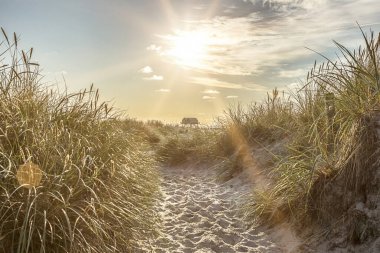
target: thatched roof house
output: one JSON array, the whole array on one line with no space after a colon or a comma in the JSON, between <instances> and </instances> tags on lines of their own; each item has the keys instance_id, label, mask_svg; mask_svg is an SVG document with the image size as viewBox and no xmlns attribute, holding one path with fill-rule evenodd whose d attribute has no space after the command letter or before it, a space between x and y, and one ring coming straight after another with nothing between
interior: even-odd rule
<instances>
[{"instance_id":1,"label":"thatched roof house","mask_svg":"<svg viewBox=\"0 0 380 253\"><path fill-rule=\"evenodd\" d=\"M181 124L188 125L198 125L199 123L198 119L196 118L183 118L181 122Z\"/></svg>"}]
</instances>

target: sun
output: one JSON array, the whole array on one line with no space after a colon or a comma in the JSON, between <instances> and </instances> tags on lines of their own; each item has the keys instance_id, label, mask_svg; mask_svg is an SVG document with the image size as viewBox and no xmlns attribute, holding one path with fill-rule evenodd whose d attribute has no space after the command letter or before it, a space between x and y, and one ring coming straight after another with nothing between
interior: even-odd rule
<instances>
[{"instance_id":1,"label":"sun","mask_svg":"<svg viewBox=\"0 0 380 253\"><path fill-rule=\"evenodd\" d=\"M183 32L178 32L169 39L169 50L167 51L167 55L174 60L176 64L186 67L195 68L200 67L204 64L208 54L208 46L210 40L207 33L198 31L189 31Z\"/></svg>"}]
</instances>

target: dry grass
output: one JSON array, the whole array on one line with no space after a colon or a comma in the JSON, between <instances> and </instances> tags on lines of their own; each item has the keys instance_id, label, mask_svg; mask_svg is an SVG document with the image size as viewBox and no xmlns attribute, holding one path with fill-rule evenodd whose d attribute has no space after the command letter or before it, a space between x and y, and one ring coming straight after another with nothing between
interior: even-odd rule
<instances>
[{"instance_id":1,"label":"dry grass","mask_svg":"<svg viewBox=\"0 0 380 253\"><path fill-rule=\"evenodd\" d=\"M225 112L225 117L217 119L222 127L222 133L218 141L218 148L223 155L228 158L218 166L219 173L222 180L230 179L234 175L240 172L245 168L253 163L245 161L253 159L246 156L250 156L254 148L269 146L282 140L287 138L295 132L296 128L295 120L296 114L294 108L294 104L290 99L290 97L280 92L276 89L267 94L267 98L260 103L254 103L246 107L239 104L235 106L227 108ZM274 158L276 157L276 154L272 154L268 149L268 154Z\"/></svg>"},{"instance_id":2,"label":"dry grass","mask_svg":"<svg viewBox=\"0 0 380 253\"><path fill-rule=\"evenodd\" d=\"M213 163L220 155L218 152L217 143L220 132L218 129L206 128L175 127L172 127L172 131L166 134L164 140L157 151L160 160L165 164L171 165L173 166L183 164L187 162L204 163Z\"/></svg>"},{"instance_id":3,"label":"dry grass","mask_svg":"<svg viewBox=\"0 0 380 253\"><path fill-rule=\"evenodd\" d=\"M244 109L240 107L229 109L225 126L227 136L237 129L240 137L252 147L257 143L265 145L280 139L287 139L287 154L275 157L275 165L270 173L266 175L272 183L266 189L256 189L243 211L247 221L271 224L291 220L299 224L307 222L329 224L345 213L350 203L372 190L368 182L375 172L373 166L376 162L377 139L374 133L373 121L380 104L380 78L379 37L367 36L363 33L365 45L356 51L350 51L340 44L336 44L341 53L341 58L334 62L326 58L326 62L319 66L315 66L308 74L307 79L298 92L280 99L276 91L261 104L256 104ZM230 140L230 154L239 150L240 141ZM339 188L337 192L332 192L332 187ZM326 198L329 194L333 198Z\"/></svg>"},{"instance_id":4,"label":"dry grass","mask_svg":"<svg viewBox=\"0 0 380 253\"><path fill-rule=\"evenodd\" d=\"M92 88L75 94L61 94L43 87L37 64L31 63L32 49L26 52L18 50L16 34L12 41L2 29L5 39L0 46L0 130L0 252L34 253L49 252L130 252L137 238L152 235L155 229L156 215L151 209L158 190L158 176L155 170L155 161L148 156L144 145L136 139L128 128L121 128L116 122L119 115L105 103L100 103L98 91ZM42 179L37 186L20 185L16 177L19 166L33 162L42 172Z\"/></svg>"}]
</instances>

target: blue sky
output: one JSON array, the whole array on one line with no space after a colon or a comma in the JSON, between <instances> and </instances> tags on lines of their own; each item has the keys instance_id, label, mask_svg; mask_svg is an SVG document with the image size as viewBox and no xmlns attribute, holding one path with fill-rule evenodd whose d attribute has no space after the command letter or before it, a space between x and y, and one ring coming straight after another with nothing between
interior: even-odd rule
<instances>
[{"instance_id":1,"label":"blue sky","mask_svg":"<svg viewBox=\"0 0 380 253\"><path fill-rule=\"evenodd\" d=\"M0 0L0 25L9 33L17 32L21 40L21 46L26 49L32 47L35 51L35 59L41 66L45 82L62 86L64 74L69 92L89 87L92 82L99 89L104 100L109 100L132 117L144 119L159 119L177 123L183 116L196 116L204 123L221 114L228 104L240 102L245 104L261 100L272 88L288 89L304 78L315 60L320 61L321 57L305 47L310 48L333 58L336 50L332 40L336 40L351 48L355 48L362 44L362 38L356 22L360 23L367 32L370 28L377 34L380 30L380 1L376 0L234 0L92 0L68 0L64 1L48 0Z\"/></svg>"}]
</instances>

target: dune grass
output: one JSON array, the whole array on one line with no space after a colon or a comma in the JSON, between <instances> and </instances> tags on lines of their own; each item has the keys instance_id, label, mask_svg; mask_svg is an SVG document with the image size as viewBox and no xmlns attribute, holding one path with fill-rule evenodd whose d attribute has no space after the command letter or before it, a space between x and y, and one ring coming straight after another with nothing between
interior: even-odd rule
<instances>
[{"instance_id":1,"label":"dune grass","mask_svg":"<svg viewBox=\"0 0 380 253\"><path fill-rule=\"evenodd\" d=\"M155 162L147 153L146 145L135 138L131 128L121 126L117 123L120 115L105 103L100 103L98 91L91 88L77 93L63 94L49 89L42 85L38 65L31 61L33 48L26 52L18 49L18 42L15 34L11 39L2 28L4 39L0 44L0 194L0 252L30 253L53 252L100 252L131 252L137 239L154 234L157 218L151 207L158 193L158 176L155 169ZM25 177L43 178L35 185L26 185L17 180L17 174L22 165L32 165L39 168L41 175L30 174Z\"/></svg>"},{"instance_id":2,"label":"dune grass","mask_svg":"<svg viewBox=\"0 0 380 253\"><path fill-rule=\"evenodd\" d=\"M288 137L292 134L295 129L295 125L294 121L295 113L293 109L294 105L288 96L274 88L273 93L268 93L266 99L259 103L255 102L245 107L239 104L228 107L225 111L225 117L218 118L218 122L221 127L221 132L217 147L222 155L225 159L217 166L220 180L227 180L239 173L246 167L252 165L252 149L255 147L265 147L278 141ZM274 157L277 156L268 150L268 154Z\"/></svg>"},{"instance_id":3,"label":"dune grass","mask_svg":"<svg viewBox=\"0 0 380 253\"><path fill-rule=\"evenodd\" d=\"M151 121L145 122L134 119L130 119L128 118L119 122L120 126L127 131L131 133L137 138L139 138L140 143L141 142L147 143L149 144L151 148L156 148L159 144L161 142L162 134L160 130L161 130L166 127L159 121L154 121L154 123L151 123Z\"/></svg>"},{"instance_id":4,"label":"dune grass","mask_svg":"<svg viewBox=\"0 0 380 253\"><path fill-rule=\"evenodd\" d=\"M158 157L165 165L175 166L191 162L194 163L212 163L220 157L219 148L217 148L220 132L218 129L208 128L200 128L182 127L179 126L175 127L171 127L171 131L166 133L163 141L157 150Z\"/></svg>"},{"instance_id":5,"label":"dune grass","mask_svg":"<svg viewBox=\"0 0 380 253\"><path fill-rule=\"evenodd\" d=\"M365 46L356 51L350 51L336 41L342 57L334 62L326 58L326 62L312 69L298 91L289 95L274 90L263 102L244 107L240 105L228 108L220 129L169 127L157 122L144 123L133 120L121 120L119 113L100 101L98 91L91 88L77 93L63 94L42 85L39 66L31 61L33 50L26 51L18 50L16 34L11 38L2 30L5 39L0 46L0 252L32 252L133 252L137 239L153 236L158 219L152 207L158 194L159 177L155 169L157 160L171 166L189 163L212 163L221 160L220 173L225 180L244 170L247 158L256 146L268 147L283 140L285 153L273 155L272 171L263 173L270 183L264 188L256 188L242 211L247 221L269 224L290 221L300 224L310 223L331 224L345 213L352 203L379 189L369 183L377 170L378 140L373 122L380 114L380 78L379 37L364 36ZM380 233L376 227L365 227L365 231L353 227L352 237ZM24 172L24 185L19 177ZM158 152L152 156L152 147Z\"/></svg>"},{"instance_id":6,"label":"dune grass","mask_svg":"<svg viewBox=\"0 0 380 253\"><path fill-rule=\"evenodd\" d=\"M288 96L283 92L280 93L277 89L273 89L272 93L268 93L266 99L259 103L255 102L244 108L242 105L238 104L236 106L227 108L224 118L220 119L221 125L225 127L226 139L230 133L237 131L244 136L246 141L250 144L254 144L256 142L264 142L269 143L275 141L288 135L295 128L292 126L294 115L293 104Z\"/></svg>"},{"instance_id":7,"label":"dune grass","mask_svg":"<svg viewBox=\"0 0 380 253\"><path fill-rule=\"evenodd\" d=\"M298 224L308 222L322 224L330 224L345 213L352 202L377 188L367 184L375 174L374 165L378 156L377 139L373 124L380 108L380 62L379 54L380 36L376 38L372 32L370 36L363 34L364 46L352 52L337 42L335 43L341 54L337 61L326 60L323 64L314 67L308 74L306 82L301 85L298 91L286 96L279 96L276 90L262 104L254 104L246 108L240 106L229 109L224 123L225 135L230 138L230 153L239 152L241 141L236 141L237 136L251 147L258 143L268 147L272 142L286 139L285 154L273 157L274 165L270 173L266 175L270 183L265 189L256 189L242 211L248 221L270 224L291 220Z\"/></svg>"}]
</instances>

